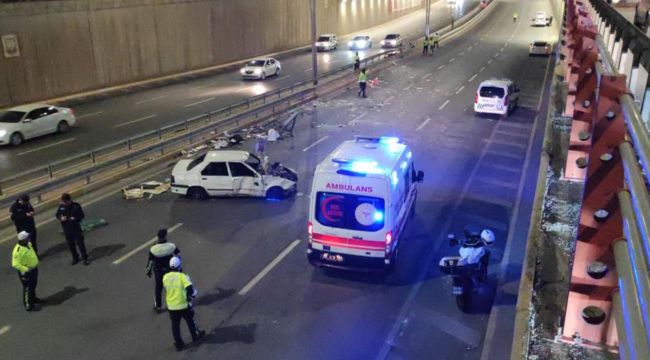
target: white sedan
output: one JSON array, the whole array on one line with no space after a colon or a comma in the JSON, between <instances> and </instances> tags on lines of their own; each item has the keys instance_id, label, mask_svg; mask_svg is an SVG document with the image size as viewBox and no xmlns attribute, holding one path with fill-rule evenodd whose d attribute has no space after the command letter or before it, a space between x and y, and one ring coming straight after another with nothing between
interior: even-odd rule
<instances>
[{"instance_id":1,"label":"white sedan","mask_svg":"<svg viewBox=\"0 0 650 360\"><path fill-rule=\"evenodd\" d=\"M31 104L16 107L0 112L0 145L5 145L9 144L15 146L22 144L25 140L52 133L64 133L68 131L69 127L74 125L76 121L74 113L72 109L44 104Z\"/></svg>"},{"instance_id":2,"label":"white sedan","mask_svg":"<svg viewBox=\"0 0 650 360\"><path fill-rule=\"evenodd\" d=\"M281 63L277 60L273 58L262 58L260 59L256 59L248 62L240 71L242 78L247 79L257 79L264 80L268 76L274 75L279 76L281 69Z\"/></svg>"},{"instance_id":3,"label":"white sedan","mask_svg":"<svg viewBox=\"0 0 650 360\"><path fill-rule=\"evenodd\" d=\"M370 36L364 35L360 35L353 37L348 43L348 48L351 50L360 50L372 48L372 40Z\"/></svg>"},{"instance_id":4,"label":"white sedan","mask_svg":"<svg viewBox=\"0 0 650 360\"><path fill-rule=\"evenodd\" d=\"M529 44L529 55L532 56L540 55L541 56L547 56L551 55L552 50L551 48L551 44L545 41L535 41Z\"/></svg>"}]
</instances>

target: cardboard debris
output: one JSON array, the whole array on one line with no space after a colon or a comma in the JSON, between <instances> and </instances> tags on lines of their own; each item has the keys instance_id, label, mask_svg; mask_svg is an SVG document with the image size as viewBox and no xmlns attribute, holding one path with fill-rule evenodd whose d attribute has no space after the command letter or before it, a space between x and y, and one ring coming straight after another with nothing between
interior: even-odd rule
<instances>
[{"instance_id":1,"label":"cardboard debris","mask_svg":"<svg viewBox=\"0 0 650 360\"><path fill-rule=\"evenodd\" d=\"M168 191L170 187L170 183L163 183L156 181L151 181L139 184L130 186L122 189L123 196L125 200L138 199L142 199L148 194L148 199L150 199L155 195L159 195Z\"/></svg>"},{"instance_id":2,"label":"cardboard debris","mask_svg":"<svg viewBox=\"0 0 650 360\"><path fill-rule=\"evenodd\" d=\"M88 232L95 229L108 225L108 222L103 218L98 218L100 219L95 219L83 220L80 224L80 226L83 232ZM63 230L59 230L59 234L63 234Z\"/></svg>"}]
</instances>

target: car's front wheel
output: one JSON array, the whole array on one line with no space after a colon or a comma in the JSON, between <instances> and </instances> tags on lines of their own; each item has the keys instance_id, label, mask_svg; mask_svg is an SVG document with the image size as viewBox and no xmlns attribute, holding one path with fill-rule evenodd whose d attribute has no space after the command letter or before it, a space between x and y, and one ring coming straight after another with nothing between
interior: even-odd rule
<instances>
[{"instance_id":1,"label":"car's front wheel","mask_svg":"<svg viewBox=\"0 0 650 360\"><path fill-rule=\"evenodd\" d=\"M280 68L276 68L275 72L275 76L279 76L280 74Z\"/></svg>"},{"instance_id":2,"label":"car's front wheel","mask_svg":"<svg viewBox=\"0 0 650 360\"><path fill-rule=\"evenodd\" d=\"M57 132L62 134L67 132L69 129L69 124L66 122L68 121L61 121L57 126Z\"/></svg>"},{"instance_id":3,"label":"car's front wheel","mask_svg":"<svg viewBox=\"0 0 650 360\"><path fill-rule=\"evenodd\" d=\"M207 199L208 198L208 194L207 193L203 188L199 187L193 187L189 189L187 193L187 197L193 200L202 201Z\"/></svg>"},{"instance_id":4,"label":"car's front wheel","mask_svg":"<svg viewBox=\"0 0 650 360\"><path fill-rule=\"evenodd\" d=\"M22 144L24 140L24 138L21 133L15 132L17 133L13 133L10 138L10 144L13 146L18 146Z\"/></svg>"},{"instance_id":5,"label":"car's front wheel","mask_svg":"<svg viewBox=\"0 0 650 360\"><path fill-rule=\"evenodd\" d=\"M278 201L283 199L284 197L284 190L280 187L276 186L267 190L266 197L267 200Z\"/></svg>"}]
</instances>

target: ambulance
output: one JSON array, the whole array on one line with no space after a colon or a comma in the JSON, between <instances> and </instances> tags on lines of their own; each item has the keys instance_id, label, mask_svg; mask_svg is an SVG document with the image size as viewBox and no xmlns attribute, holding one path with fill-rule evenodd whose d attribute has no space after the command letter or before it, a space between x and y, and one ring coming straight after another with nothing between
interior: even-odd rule
<instances>
[{"instance_id":1,"label":"ambulance","mask_svg":"<svg viewBox=\"0 0 650 360\"><path fill-rule=\"evenodd\" d=\"M358 136L341 144L316 167L311 191L308 230L309 239L307 253L309 262L314 266L367 271L393 271L407 220L414 215L418 183L422 182L425 173L415 170L411 149L396 137L372 137Z\"/></svg>"}]
</instances>

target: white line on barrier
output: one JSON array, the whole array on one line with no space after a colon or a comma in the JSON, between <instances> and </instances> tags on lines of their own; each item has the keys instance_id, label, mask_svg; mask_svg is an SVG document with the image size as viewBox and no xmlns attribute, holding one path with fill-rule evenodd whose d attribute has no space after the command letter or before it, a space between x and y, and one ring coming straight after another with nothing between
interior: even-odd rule
<instances>
[{"instance_id":1,"label":"white line on barrier","mask_svg":"<svg viewBox=\"0 0 650 360\"><path fill-rule=\"evenodd\" d=\"M456 92L456 94L458 94L463 90L465 86L461 86Z\"/></svg>"},{"instance_id":2,"label":"white line on barrier","mask_svg":"<svg viewBox=\"0 0 650 360\"><path fill-rule=\"evenodd\" d=\"M156 117L157 117L157 114L154 114L150 115L143 117L127 122L114 126L113 128L118 128L126 126L143 121Z\"/></svg>"},{"instance_id":3,"label":"white line on barrier","mask_svg":"<svg viewBox=\"0 0 650 360\"><path fill-rule=\"evenodd\" d=\"M78 120L84 118L95 116L103 113L103 111L96 111L98 112L89 113L76 116L77 121Z\"/></svg>"},{"instance_id":4,"label":"white line on barrier","mask_svg":"<svg viewBox=\"0 0 650 360\"><path fill-rule=\"evenodd\" d=\"M2 335L6 333L10 330L11 327L8 325L6 325L0 328L0 335Z\"/></svg>"},{"instance_id":5,"label":"white line on barrier","mask_svg":"<svg viewBox=\"0 0 650 360\"><path fill-rule=\"evenodd\" d=\"M19 156L25 155L30 153L35 152L49 148L55 146L65 143L74 141L75 139L76 138L71 138L69 139L68 139L57 142L42 146L37 148L24 151L17 154Z\"/></svg>"},{"instance_id":6,"label":"white line on barrier","mask_svg":"<svg viewBox=\"0 0 650 360\"><path fill-rule=\"evenodd\" d=\"M157 236L156 236L144 243L139 246L123 256L119 258L112 263L112 265L118 265L126 260L138 252L151 245L157 241ZM183 223L179 223L167 229L167 233L171 233L183 225Z\"/></svg>"},{"instance_id":7,"label":"white line on barrier","mask_svg":"<svg viewBox=\"0 0 650 360\"><path fill-rule=\"evenodd\" d=\"M245 295L261 280L276 266L300 243L300 239L296 239L290 244L274 259L259 273L244 286L238 293L240 295Z\"/></svg>"},{"instance_id":8,"label":"white line on barrier","mask_svg":"<svg viewBox=\"0 0 650 360\"><path fill-rule=\"evenodd\" d=\"M143 104L143 103L152 102L161 99L165 98L169 95L167 93L166 95L162 95L155 97L143 100L136 102L136 105Z\"/></svg>"},{"instance_id":9,"label":"white line on barrier","mask_svg":"<svg viewBox=\"0 0 650 360\"><path fill-rule=\"evenodd\" d=\"M304 152L308 151L309 150L325 140L330 136L328 135L326 135L324 136L315 142L303 149L301 150Z\"/></svg>"},{"instance_id":10,"label":"white line on barrier","mask_svg":"<svg viewBox=\"0 0 650 360\"><path fill-rule=\"evenodd\" d=\"M438 109L438 110L442 110L450 101L449 99L445 101Z\"/></svg>"},{"instance_id":11,"label":"white line on barrier","mask_svg":"<svg viewBox=\"0 0 650 360\"><path fill-rule=\"evenodd\" d=\"M479 74L475 74L471 77L470 78L469 80L468 78L468 82L472 82L477 76Z\"/></svg>"},{"instance_id":12,"label":"white line on barrier","mask_svg":"<svg viewBox=\"0 0 650 360\"><path fill-rule=\"evenodd\" d=\"M418 132L423 128L430 122L431 118L428 118L424 120L416 129L417 132L418 130Z\"/></svg>"},{"instance_id":13,"label":"white line on barrier","mask_svg":"<svg viewBox=\"0 0 650 360\"><path fill-rule=\"evenodd\" d=\"M202 100L192 103L182 106L185 108L190 107L203 103L214 100L215 98L216 97L211 97L213 98L210 98Z\"/></svg>"}]
</instances>

